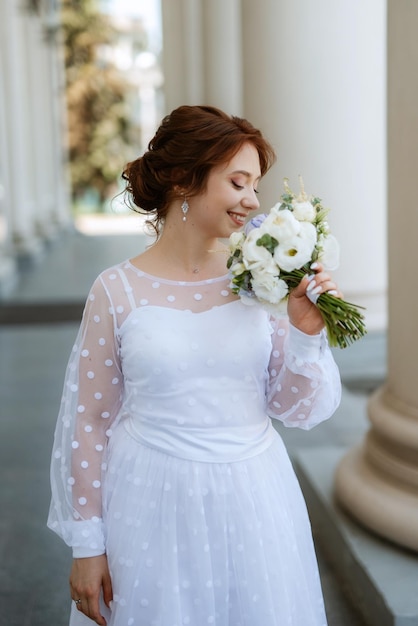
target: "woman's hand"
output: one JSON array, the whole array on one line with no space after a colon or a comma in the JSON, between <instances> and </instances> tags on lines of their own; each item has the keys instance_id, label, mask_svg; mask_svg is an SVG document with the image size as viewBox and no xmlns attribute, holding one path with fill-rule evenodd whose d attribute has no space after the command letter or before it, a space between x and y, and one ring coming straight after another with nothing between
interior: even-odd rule
<instances>
[{"instance_id":1,"label":"woman's hand","mask_svg":"<svg viewBox=\"0 0 418 626\"><path fill-rule=\"evenodd\" d=\"M303 278L298 286L290 292L288 303L288 314L291 324L303 332L310 335L318 334L324 328L324 322L321 313L314 303L306 296L309 292L314 296L318 296L325 292L329 292L338 297L342 297L335 282L333 282L329 274L324 271L321 263L314 263L311 267L314 273L308 277Z\"/></svg>"},{"instance_id":2,"label":"woman's hand","mask_svg":"<svg viewBox=\"0 0 418 626\"><path fill-rule=\"evenodd\" d=\"M108 607L113 597L112 587L106 554L95 557L83 558L74 559L70 575L70 581L71 597L76 603L77 609L94 621L100 626L106 626L106 621L100 612L99 602L100 592L103 587L103 598L105 603Z\"/></svg>"}]
</instances>

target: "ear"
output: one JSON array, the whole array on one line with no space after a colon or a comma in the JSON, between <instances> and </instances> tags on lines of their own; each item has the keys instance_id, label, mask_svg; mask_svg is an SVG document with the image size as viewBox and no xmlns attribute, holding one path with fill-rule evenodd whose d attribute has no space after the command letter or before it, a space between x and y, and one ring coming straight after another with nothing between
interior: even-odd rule
<instances>
[{"instance_id":1,"label":"ear","mask_svg":"<svg viewBox=\"0 0 418 626\"><path fill-rule=\"evenodd\" d=\"M179 166L175 166L171 171L170 177L173 184L172 188L174 192L182 195L187 194L187 190L184 185L184 181L188 179L187 173L188 175L187 169Z\"/></svg>"}]
</instances>

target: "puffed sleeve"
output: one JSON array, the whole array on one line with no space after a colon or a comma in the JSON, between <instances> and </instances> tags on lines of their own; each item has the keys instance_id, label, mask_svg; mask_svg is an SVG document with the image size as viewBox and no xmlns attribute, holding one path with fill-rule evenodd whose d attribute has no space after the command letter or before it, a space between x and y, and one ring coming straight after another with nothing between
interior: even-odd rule
<instances>
[{"instance_id":1,"label":"puffed sleeve","mask_svg":"<svg viewBox=\"0 0 418 626\"><path fill-rule=\"evenodd\" d=\"M55 433L51 465L51 480L52 498L47 525L60 536L72 548L74 557L96 556L105 553L105 548L102 515L101 477L103 469L103 455L107 442L121 406L123 387L115 314L110 296L100 276L92 286L84 311L81 326L69 360L65 378L62 399Z\"/></svg>"},{"instance_id":2,"label":"puffed sleeve","mask_svg":"<svg viewBox=\"0 0 418 626\"><path fill-rule=\"evenodd\" d=\"M273 321L272 339L273 347L269 367L268 412L270 416L283 422L285 426L308 430L330 417L336 411L341 399L341 383L339 371L328 345L325 331L313 336L305 334L291 325L285 317Z\"/></svg>"}]
</instances>

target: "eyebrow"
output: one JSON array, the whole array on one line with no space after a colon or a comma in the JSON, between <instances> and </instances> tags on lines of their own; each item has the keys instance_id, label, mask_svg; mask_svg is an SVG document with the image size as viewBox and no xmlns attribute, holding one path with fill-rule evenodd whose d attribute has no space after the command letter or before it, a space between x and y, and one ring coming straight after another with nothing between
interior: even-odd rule
<instances>
[{"instance_id":1,"label":"eyebrow","mask_svg":"<svg viewBox=\"0 0 418 626\"><path fill-rule=\"evenodd\" d=\"M237 170L232 172L233 176L235 174L241 174L249 178L253 175L245 170ZM261 179L261 175L260 175L254 180L259 180Z\"/></svg>"}]
</instances>

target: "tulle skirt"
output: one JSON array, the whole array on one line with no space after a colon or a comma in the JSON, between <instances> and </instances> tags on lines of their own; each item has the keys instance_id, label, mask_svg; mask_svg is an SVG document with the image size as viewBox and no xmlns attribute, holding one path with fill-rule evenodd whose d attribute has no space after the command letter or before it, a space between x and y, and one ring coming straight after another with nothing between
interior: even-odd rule
<instances>
[{"instance_id":1,"label":"tulle skirt","mask_svg":"<svg viewBox=\"0 0 418 626\"><path fill-rule=\"evenodd\" d=\"M114 594L111 611L102 609L109 626L203 626L207 624L218 626L327 626L318 570L306 506L282 440L278 435L267 450L245 461L214 463L190 461L172 456L139 443L119 424L110 440L104 482L104 512L107 552ZM70 626L89 626L93 623L72 607Z\"/></svg>"}]
</instances>

